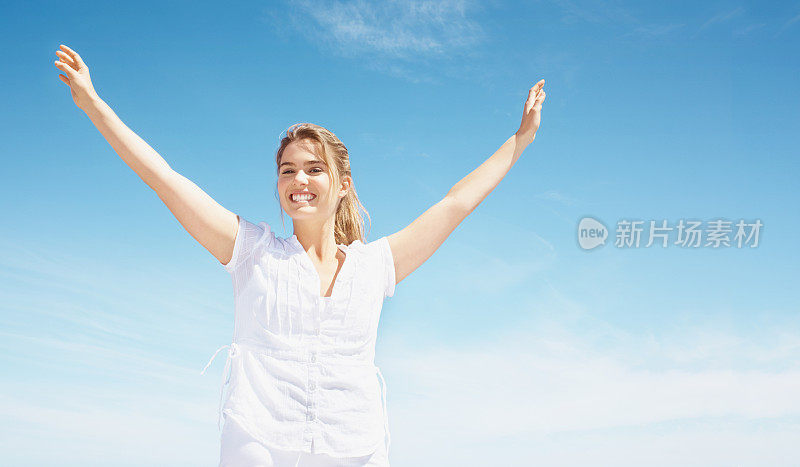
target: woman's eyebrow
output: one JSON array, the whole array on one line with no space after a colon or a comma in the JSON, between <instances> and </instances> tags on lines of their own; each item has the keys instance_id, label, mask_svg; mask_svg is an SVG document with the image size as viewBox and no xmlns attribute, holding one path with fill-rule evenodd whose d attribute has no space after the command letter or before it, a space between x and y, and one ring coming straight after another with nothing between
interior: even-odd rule
<instances>
[{"instance_id":1,"label":"woman's eyebrow","mask_svg":"<svg viewBox=\"0 0 800 467\"><path fill-rule=\"evenodd\" d=\"M313 160L307 161L306 160L305 165L308 165L318 163L325 165L324 161L317 159ZM285 165L294 165L294 163L290 162L286 161L288 162L283 162L278 166L281 167Z\"/></svg>"}]
</instances>

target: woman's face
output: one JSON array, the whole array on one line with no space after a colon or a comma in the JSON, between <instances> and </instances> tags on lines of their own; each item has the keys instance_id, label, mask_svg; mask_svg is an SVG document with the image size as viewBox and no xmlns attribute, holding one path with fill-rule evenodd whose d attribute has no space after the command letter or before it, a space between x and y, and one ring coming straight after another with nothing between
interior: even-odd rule
<instances>
[{"instance_id":1,"label":"woman's face","mask_svg":"<svg viewBox=\"0 0 800 467\"><path fill-rule=\"evenodd\" d=\"M339 189L329 194L333 181L331 171L321 158L314 153L312 144L301 141L294 141L285 147L278 170L278 191L282 208L294 220L317 218L327 219L335 214L338 201L346 192L339 195ZM303 197L299 198L293 197L297 193L304 193Z\"/></svg>"}]
</instances>

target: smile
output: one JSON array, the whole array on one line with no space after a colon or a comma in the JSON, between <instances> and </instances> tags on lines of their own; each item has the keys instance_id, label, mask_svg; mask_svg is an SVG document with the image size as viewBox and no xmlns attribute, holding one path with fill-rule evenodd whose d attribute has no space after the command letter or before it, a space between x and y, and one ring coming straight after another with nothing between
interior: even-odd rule
<instances>
[{"instance_id":1,"label":"smile","mask_svg":"<svg viewBox=\"0 0 800 467\"><path fill-rule=\"evenodd\" d=\"M292 194L290 197L293 202L307 202L317 197L314 195L309 193L305 193L307 194Z\"/></svg>"}]
</instances>

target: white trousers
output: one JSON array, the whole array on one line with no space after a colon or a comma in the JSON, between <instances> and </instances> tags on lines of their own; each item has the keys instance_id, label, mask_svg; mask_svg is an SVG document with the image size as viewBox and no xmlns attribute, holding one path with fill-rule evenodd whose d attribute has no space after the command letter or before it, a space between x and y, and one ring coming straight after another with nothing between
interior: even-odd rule
<instances>
[{"instance_id":1,"label":"white trousers","mask_svg":"<svg viewBox=\"0 0 800 467\"><path fill-rule=\"evenodd\" d=\"M243 430L234 417L226 417L221 437L220 460L219 467L291 467L295 466L316 467L389 467L388 455L385 443L381 443L376 452L367 456L339 458L330 456L326 454L313 454L297 451L286 451L267 446L256 440Z\"/></svg>"}]
</instances>

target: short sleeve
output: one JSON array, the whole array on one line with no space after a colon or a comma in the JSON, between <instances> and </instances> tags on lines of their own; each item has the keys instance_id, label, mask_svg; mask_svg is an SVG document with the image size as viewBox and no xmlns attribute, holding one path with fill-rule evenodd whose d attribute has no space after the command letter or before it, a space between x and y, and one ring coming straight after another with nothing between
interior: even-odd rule
<instances>
[{"instance_id":1,"label":"short sleeve","mask_svg":"<svg viewBox=\"0 0 800 467\"><path fill-rule=\"evenodd\" d=\"M269 225L264 222L257 224L253 224L237 214L238 220L238 228L235 240L232 256L229 262L223 266L229 273L233 273L242 263L250 257L256 248L271 232Z\"/></svg>"},{"instance_id":2,"label":"short sleeve","mask_svg":"<svg viewBox=\"0 0 800 467\"><path fill-rule=\"evenodd\" d=\"M392 297L394 293L396 279L394 261L390 245L387 237L384 236L377 241L381 255L381 263L384 269L383 274L385 285L385 291L384 293L385 297Z\"/></svg>"}]
</instances>

